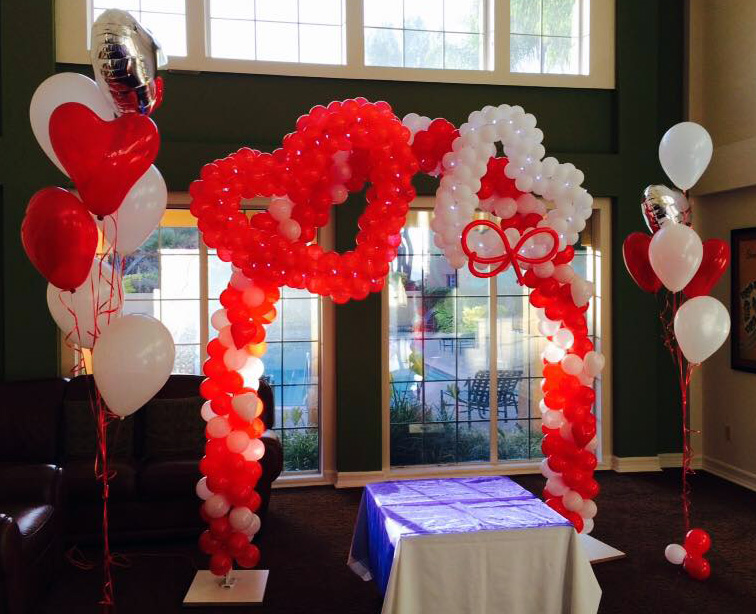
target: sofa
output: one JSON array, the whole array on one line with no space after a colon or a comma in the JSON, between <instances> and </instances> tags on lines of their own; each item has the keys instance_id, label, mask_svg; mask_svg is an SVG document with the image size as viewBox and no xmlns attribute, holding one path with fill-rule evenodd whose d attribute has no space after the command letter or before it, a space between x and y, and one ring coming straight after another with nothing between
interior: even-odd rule
<instances>
[{"instance_id":1,"label":"sofa","mask_svg":"<svg viewBox=\"0 0 756 614\"><path fill-rule=\"evenodd\" d=\"M0 614L28 612L31 577L37 586L43 586L60 558L61 542L96 542L100 539L102 516L101 484L95 477L96 430L89 400L94 391L92 376L79 376L70 380L56 379L1 384L0 427ZM203 400L198 394L202 376L172 375L157 395L136 413L122 420L113 420L108 426L108 447L112 473L109 510L110 535L114 542L196 536L205 526L199 515L200 504L194 489L199 476L198 463L204 452L205 424L199 413ZM258 514L264 519L268 507L272 484L283 468L283 450L276 436L267 431L262 438L266 450L261 462L263 473L256 487L263 500ZM269 386L262 381L259 393L266 409L261 417L269 430L274 426L273 394Z\"/></svg>"}]
</instances>

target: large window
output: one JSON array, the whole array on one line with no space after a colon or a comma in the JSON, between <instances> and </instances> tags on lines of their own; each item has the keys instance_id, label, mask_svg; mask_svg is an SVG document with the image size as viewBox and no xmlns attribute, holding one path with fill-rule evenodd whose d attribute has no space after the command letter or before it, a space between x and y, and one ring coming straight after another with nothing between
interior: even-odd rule
<instances>
[{"instance_id":1,"label":"large window","mask_svg":"<svg viewBox=\"0 0 756 614\"><path fill-rule=\"evenodd\" d=\"M614 0L62 0L56 2L57 58L59 62L88 63L88 32L92 21L107 7L129 10L156 34L170 57L169 68L189 70L397 80L612 88L614 84Z\"/></svg>"},{"instance_id":2,"label":"large window","mask_svg":"<svg viewBox=\"0 0 756 614\"><path fill-rule=\"evenodd\" d=\"M541 355L547 340L538 332L538 319L528 299L529 288L518 285L511 269L491 279L476 278L467 269L453 270L433 242L429 224L433 212L426 209L412 209L403 232L399 256L392 264L387 291L388 348L386 357L389 434L389 462L392 467L478 462L493 463L541 459L541 413L539 409L543 363ZM597 297L588 312L588 328L596 347L601 349L601 249L598 241L599 213L595 214L580 237L573 266L579 274L597 284ZM595 410L601 425L601 393Z\"/></svg>"},{"instance_id":3,"label":"large window","mask_svg":"<svg viewBox=\"0 0 756 614\"><path fill-rule=\"evenodd\" d=\"M174 373L199 374L206 357L206 344L218 334L209 324L212 313L220 308L219 296L230 278L230 264L221 261L213 250L208 249L202 242L193 217L186 210L169 210L160 225L140 248L124 260L125 313L144 313L160 319L170 331L176 344L176 357ZM320 436L321 412L321 299L304 291L284 288L277 307L278 317L267 329L267 352L262 359L265 365L265 377L273 388L276 402L275 430L283 443L285 470L289 472L316 472L321 470Z\"/></svg>"}]
</instances>

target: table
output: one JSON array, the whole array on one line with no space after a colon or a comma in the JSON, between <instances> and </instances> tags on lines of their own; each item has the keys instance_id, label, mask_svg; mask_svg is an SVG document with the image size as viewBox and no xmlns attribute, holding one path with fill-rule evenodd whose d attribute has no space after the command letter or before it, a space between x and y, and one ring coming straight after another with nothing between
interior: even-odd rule
<instances>
[{"instance_id":1,"label":"table","mask_svg":"<svg viewBox=\"0 0 756 614\"><path fill-rule=\"evenodd\" d=\"M505 476L393 481L368 485L365 489L358 514L348 564L364 581L374 579L384 596L383 614L454 614L500 612L508 614L592 614L598 610L601 591L574 529L569 522L523 488Z\"/></svg>"}]
</instances>

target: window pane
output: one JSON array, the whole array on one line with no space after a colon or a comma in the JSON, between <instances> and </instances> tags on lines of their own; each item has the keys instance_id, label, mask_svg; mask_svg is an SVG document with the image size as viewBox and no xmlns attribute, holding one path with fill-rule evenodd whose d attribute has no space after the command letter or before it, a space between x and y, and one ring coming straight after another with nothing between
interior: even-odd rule
<instances>
[{"instance_id":1,"label":"window pane","mask_svg":"<svg viewBox=\"0 0 756 614\"><path fill-rule=\"evenodd\" d=\"M404 0L404 27L414 29L442 31L444 28L443 18L444 12L444 4L443 0Z\"/></svg>"},{"instance_id":2,"label":"window pane","mask_svg":"<svg viewBox=\"0 0 756 614\"><path fill-rule=\"evenodd\" d=\"M255 18L254 8L255 4L254 0L210 0L210 18L245 19L250 20Z\"/></svg>"},{"instance_id":3,"label":"window pane","mask_svg":"<svg viewBox=\"0 0 756 614\"><path fill-rule=\"evenodd\" d=\"M543 37L543 60L544 64L543 73L564 74L578 74L580 71L580 58L579 39L562 38L552 37Z\"/></svg>"},{"instance_id":4,"label":"window pane","mask_svg":"<svg viewBox=\"0 0 756 614\"><path fill-rule=\"evenodd\" d=\"M510 38L510 71L520 73L541 73L541 37L535 36L513 35Z\"/></svg>"},{"instance_id":5,"label":"window pane","mask_svg":"<svg viewBox=\"0 0 756 614\"><path fill-rule=\"evenodd\" d=\"M283 358L282 369L283 367L283 383L288 385L299 384L317 384L318 378L318 355L316 343L297 343L288 341L282 344Z\"/></svg>"},{"instance_id":6,"label":"window pane","mask_svg":"<svg viewBox=\"0 0 756 614\"><path fill-rule=\"evenodd\" d=\"M100 9L104 10L110 8L112 8L130 11L138 11L140 7L140 0L95 0L92 6L96 9Z\"/></svg>"},{"instance_id":7,"label":"window pane","mask_svg":"<svg viewBox=\"0 0 756 614\"><path fill-rule=\"evenodd\" d=\"M401 28L403 24L403 0L364 0L364 26L390 27Z\"/></svg>"},{"instance_id":8,"label":"window pane","mask_svg":"<svg viewBox=\"0 0 756 614\"><path fill-rule=\"evenodd\" d=\"M444 5L444 29L448 32L473 32L477 33L482 32L482 10L483 0L445 0Z\"/></svg>"},{"instance_id":9,"label":"window pane","mask_svg":"<svg viewBox=\"0 0 756 614\"><path fill-rule=\"evenodd\" d=\"M543 30L542 34L546 36L579 36L580 21L579 0L543 0Z\"/></svg>"},{"instance_id":10,"label":"window pane","mask_svg":"<svg viewBox=\"0 0 756 614\"><path fill-rule=\"evenodd\" d=\"M186 56L187 51L186 40L186 21L184 15L179 15L143 12L141 14L140 23L151 31L160 43L164 52L168 55L179 56Z\"/></svg>"},{"instance_id":11,"label":"window pane","mask_svg":"<svg viewBox=\"0 0 756 614\"><path fill-rule=\"evenodd\" d=\"M173 339L176 344L186 344L199 343L200 339L200 335L199 331L200 325L199 310L200 304L200 300L173 300L169 301L162 301L161 310L161 320L171 333Z\"/></svg>"},{"instance_id":12,"label":"window pane","mask_svg":"<svg viewBox=\"0 0 756 614\"><path fill-rule=\"evenodd\" d=\"M526 34L541 35L541 14L542 2L539 0L510 0L510 30L512 34Z\"/></svg>"},{"instance_id":13,"label":"window pane","mask_svg":"<svg viewBox=\"0 0 756 614\"><path fill-rule=\"evenodd\" d=\"M257 20L263 20L278 21L296 23L298 19L297 0L255 0L257 11Z\"/></svg>"},{"instance_id":14,"label":"window pane","mask_svg":"<svg viewBox=\"0 0 756 614\"><path fill-rule=\"evenodd\" d=\"M342 15L342 0L305 0L299 2L299 22L303 24L322 24L341 25L344 21Z\"/></svg>"},{"instance_id":15,"label":"window pane","mask_svg":"<svg viewBox=\"0 0 756 614\"><path fill-rule=\"evenodd\" d=\"M182 16L185 12L185 0L141 0L141 10L143 11L169 13L181 14Z\"/></svg>"},{"instance_id":16,"label":"window pane","mask_svg":"<svg viewBox=\"0 0 756 614\"><path fill-rule=\"evenodd\" d=\"M304 63L337 64L342 64L342 45L341 34L342 30L341 26L319 25L299 25L299 39L300 43L299 60Z\"/></svg>"},{"instance_id":17,"label":"window pane","mask_svg":"<svg viewBox=\"0 0 756 614\"><path fill-rule=\"evenodd\" d=\"M440 32L430 32L409 30L405 30L404 37L405 66L410 67L433 68L443 68L443 34Z\"/></svg>"},{"instance_id":18,"label":"window pane","mask_svg":"<svg viewBox=\"0 0 756 614\"><path fill-rule=\"evenodd\" d=\"M385 66L389 67L394 66L398 67L402 65L403 60L402 31L395 29L387 29L365 28L365 63L369 66Z\"/></svg>"},{"instance_id":19,"label":"window pane","mask_svg":"<svg viewBox=\"0 0 756 614\"><path fill-rule=\"evenodd\" d=\"M163 249L160 254L161 272L161 298L165 299L182 298L191 298L200 299L199 282L199 253L187 253L188 250L181 250Z\"/></svg>"},{"instance_id":20,"label":"window pane","mask_svg":"<svg viewBox=\"0 0 756 614\"><path fill-rule=\"evenodd\" d=\"M283 321L284 341L291 341L316 340L319 323L319 301L315 298L308 299L285 299L279 302L279 318Z\"/></svg>"},{"instance_id":21,"label":"window pane","mask_svg":"<svg viewBox=\"0 0 756 614\"><path fill-rule=\"evenodd\" d=\"M215 255L208 255L208 292L209 298L218 298L221 292L226 288L231 276L231 264L223 261Z\"/></svg>"},{"instance_id":22,"label":"window pane","mask_svg":"<svg viewBox=\"0 0 756 614\"><path fill-rule=\"evenodd\" d=\"M174 364L173 373L188 374L196 374L200 373L200 350L199 345L177 345Z\"/></svg>"},{"instance_id":23,"label":"window pane","mask_svg":"<svg viewBox=\"0 0 756 614\"><path fill-rule=\"evenodd\" d=\"M319 464L319 438L317 429L298 429L294 430L284 430L281 437L284 453L284 469L289 472L318 470Z\"/></svg>"},{"instance_id":24,"label":"window pane","mask_svg":"<svg viewBox=\"0 0 756 614\"><path fill-rule=\"evenodd\" d=\"M475 70L479 70L483 69L481 41L482 43L482 36L478 34L467 34L447 33L445 36L445 68L454 69Z\"/></svg>"},{"instance_id":25,"label":"window pane","mask_svg":"<svg viewBox=\"0 0 756 614\"><path fill-rule=\"evenodd\" d=\"M251 21L218 19L211 19L211 28L210 37L212 57L223 58L255 60L256 56L255 51L255 22Z\"/></svg>"},{"instance_id":26,"label":"window pane","mask_svg":"<svg viewBox=\"0 0 756 614\"><path fill-rule=\"evenodd\" d=\"M298 62L298 26L294 24L263 22L257 21L257 56L258 60Z\"/></svg>"}]
</instances>

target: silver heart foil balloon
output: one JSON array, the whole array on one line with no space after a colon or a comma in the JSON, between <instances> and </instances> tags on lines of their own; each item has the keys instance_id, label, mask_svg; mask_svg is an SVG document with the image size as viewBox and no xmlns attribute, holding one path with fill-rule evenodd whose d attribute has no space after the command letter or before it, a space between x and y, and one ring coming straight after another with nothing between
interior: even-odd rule
<instances>
[{"instance_id":1,"label":"silver heart foil balloon","mask_svg":"<svg viewBox=\"0 0 756 614\"><path fill-rule=\"evenodd\" d=\"M168 62L157 40L128 12L116 9L109 9L102 13L93 24L91 34L91 59L97 83L105 96L109 98L118 114L137 113L147 115L160 103L160 84L157 80L157 69Z\"/></svg>"},{"instance_id":2,"label":"silver heart foil balloon","mask_svg":"<svg viewBox=\"0 0 756 614\"><path fill-rule=\"evenodd\" d=\"M644 218L647 225L652 234L657 232L667 222L689 225L692 225L692 212L687 198L680 192L663 185L650 185L644 191L644 198L641 205Z\"/></svg>"}]
</instances>

